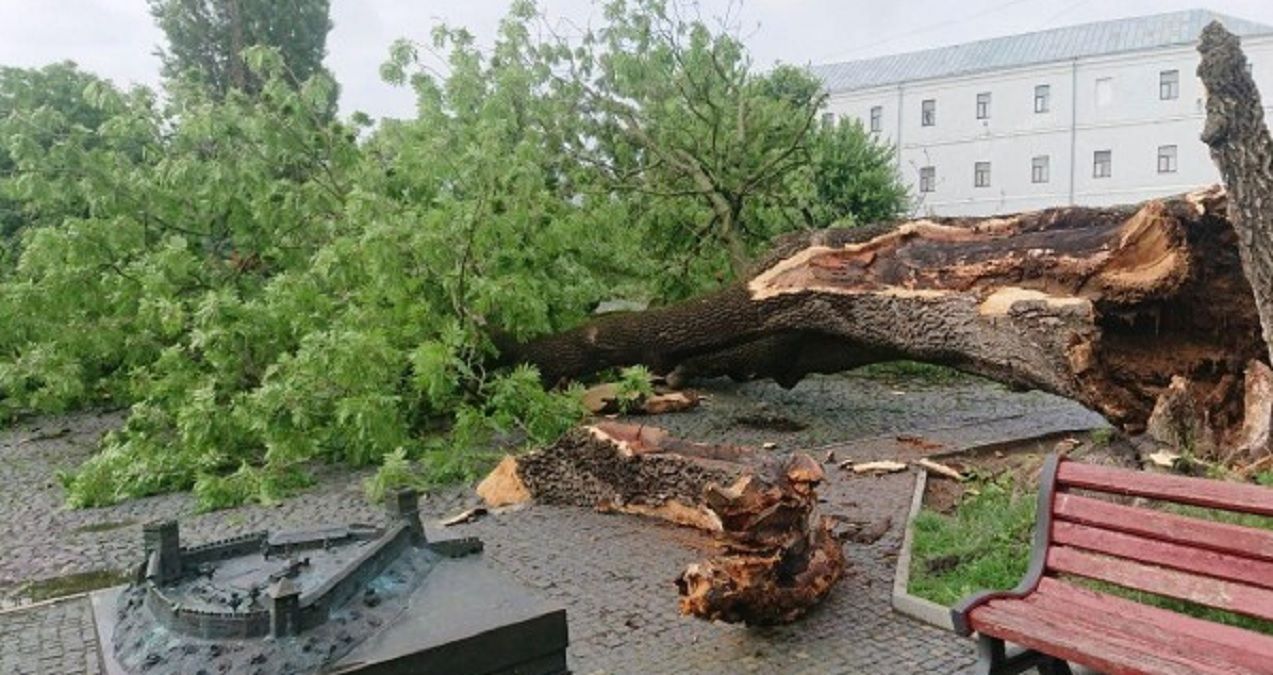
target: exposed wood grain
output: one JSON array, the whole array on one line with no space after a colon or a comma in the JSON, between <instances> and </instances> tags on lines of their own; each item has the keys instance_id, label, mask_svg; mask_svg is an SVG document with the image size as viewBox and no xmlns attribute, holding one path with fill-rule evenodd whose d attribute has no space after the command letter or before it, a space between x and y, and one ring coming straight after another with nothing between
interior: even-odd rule
<instances>
[{"instance_id":1,"label":"exposed wood grain","mask_svg":"<svg viewBox=\"0 0 1273 675\"><path fill-rule=\"evenodd\" d=\"M1071 574L1109 582L1128 588L1169 596L1253 617L1273 620L1273 591L1241 583L1216 579L1186 572L1148 565L1102 555L1066 546L1055 546L1048 551L1047 562L1050 571Z\"/></svg>"},{"instance_id":2,"label":"exposed wood grain","mask_svg":"<svg viewBox=\"0 0 1273 675\"><path fill-rule=\"evenodd\" d=\"M1063 462L1058 473L1059 484L1071 488L1080 488L1115 494L1144 497L1198 506L1269 516L1273 516L1273 489L1254 485L1127 470L1074 462Z\"/></svg>"},{"instance_id":3,"label":"exposed wood grain","mask_svg":"<svg viewBox=\"0 0 1273 675\"><path fill-rule=\"evenodd\" d=\"M1206 575L1215 578L1241 582L1273 590L1273 563L1231 554L1221 553L1073 523L1061 521L1053 524L1053 544L1059 544L1184 571Z\"/></svg>"},{"instance_id":4,"label":"exposed wood grain","mask_svg":"<svg viewBox=\"0 0 1273 675\"><path fill-rule=\"evenodd\" d=\"M1188 517L1149 509L1132 507L1075 494L1062 493L1055 496L1054 513L1058 519L1136 534L1164 541L1225 553L1231 553L1267 561L1273 561L1273 531L1258 529Z\"/></svg>"}]
</instances>

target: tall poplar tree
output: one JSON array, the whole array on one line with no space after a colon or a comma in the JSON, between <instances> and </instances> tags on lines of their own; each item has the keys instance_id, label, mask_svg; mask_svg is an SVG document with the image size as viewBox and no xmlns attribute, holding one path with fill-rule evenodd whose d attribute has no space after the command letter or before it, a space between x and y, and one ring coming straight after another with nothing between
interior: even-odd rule
<instances>
[{"instance_id":1,"label":"tall poplar tree","mask_svg":"<svg viewBox=\"0 0 1273 675\"><path fill-rule=\"evenodd\" d=\"M170 82L197 83L220 100L233 88L254 95L260 92L262 81L244 61L243 50L253 46L267 46L278 50L293 81L299 83L323 71L322 61L326 52L326 38L332 26L329 16L330 0L148 0L151 13L167 38L167 46L159 51L163 64L163 74Z\"/></svg>"}]
</instances>

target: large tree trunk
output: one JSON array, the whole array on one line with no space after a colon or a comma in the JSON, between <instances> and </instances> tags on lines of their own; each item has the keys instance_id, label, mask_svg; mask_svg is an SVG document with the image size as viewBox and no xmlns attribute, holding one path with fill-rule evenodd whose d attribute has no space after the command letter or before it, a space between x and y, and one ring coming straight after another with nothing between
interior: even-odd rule
<instances>
[{"instance_id":1,"label":"large tree trunk","mask_svg":"<svg viewBox=\"0 0 1273 675\"><path fill-rule=\"evenodd\" d=\"M695 376L770 377L789 387L809 373L839 371L879 361L909 359L947 365L1021 387L1042 389L1079 401L1131 432L1144 431L1158 405L1158 428L1192 438L1201 426L1212 446L1231 446L1242 433L1247 369L1268 358L1252 291L1243 274L1237 238L1226 216L1226 194L1218 187L1138 206L1097 209L1072 207L990 218L930 218L852 229L833 229L793 235L781 241L747 281L707 296L644 312L604 317L576 329L504 349L506 361L535 363L549 382L640 362L676 380Z\"/></svg>"}]
</instances>

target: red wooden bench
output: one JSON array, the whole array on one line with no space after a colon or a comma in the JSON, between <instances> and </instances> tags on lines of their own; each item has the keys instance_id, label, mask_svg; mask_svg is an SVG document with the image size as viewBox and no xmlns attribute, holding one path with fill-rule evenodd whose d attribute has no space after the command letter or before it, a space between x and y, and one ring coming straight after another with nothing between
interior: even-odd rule
<instances>
[{"instance_id":1,"label":"red wooden bench","mask_svg":"<svg viewBox=\"0 0 1273 675\"><path fill-rule=\"evenodd\" d=\"M1203 620L1094 590L1076 580L1084 578L1218 608L1242 615L1273 621L1273 531L1220 523L1111 501L1102 495L1133 496L1236 512L1273 516L1273 488L1102 467L1050 457L1042 470L1032 557L1025 579L1012 591L978 593L964 600L952 610L956 630L962 635L979 634L979 673L1015 674L1036 666L1043 673L1070 673L1067 663L1077 663L1107 674L1273 674L1273 635ZM1009 658L1005 653L1005 641L1023 647L1025 651Z\"/></svg>"}]
</instances>

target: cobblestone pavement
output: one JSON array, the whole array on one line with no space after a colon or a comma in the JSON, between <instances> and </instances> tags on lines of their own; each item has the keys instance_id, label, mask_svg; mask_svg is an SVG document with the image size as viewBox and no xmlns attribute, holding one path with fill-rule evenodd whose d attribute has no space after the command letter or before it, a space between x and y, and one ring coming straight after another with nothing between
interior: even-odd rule
<instances>
[{"instance_id":1,"label":"cobblestone pavement","mask_svg":"<svg viewBox=\"0 0 1273 675\"><path fill-rule=\"evenodd\" d=\"M893 614L889 608L890 584L912 485L911 474L861 478L831 468L822 492L826 510L882 534L875 542L846 545L854 570L813 613L793 626L759 629L701 622L676 615L673 579L688 564L710 549L710 540L695 531L632 517L600 514L582 509L535 505L454 528L454 534L482 536L488 562L567 607L571 634L570 663L576 673L955 673L964 671L974 658L973 644ZM360 488L365 473L334 470L320 477L316 487L276 507L251 506L198 515L188 494L164 495L100 509L67 510L54 473L88 456L101 433L119 422L119 414L81 414L25 425L0 434L0 601L20 595L23 581L103 569L124 569L136 562L141 522L158 517L178 517L185 541L195 542L263 528L284 528L376 519L380 510L367 504ZM839 443L857 459L877 459L898 453L893 433L918 434L951 447L1097 425L1100 419L1067 402L1037 394L1014 394L982 381L962 381L934 387L842 376L813 378L787 392L769 384L713 384L711 403L702 411L654 420L691 439L742 442L776 442L790 448ZM88 603L82 599L0 615L0 672L95 673L85 655L95 653L92 635L74 627L86 617ZM464 489L430 495L421 507L434 517L450 514L473 498ZM755 413L798 420L805 428L790 432L738 427L737 419Z\"/></svg>"},{"instance_id":2,"label":"cobblestone pavement","mask_svg":"<svg viewBox=\"0 0 1273 675\"><path fill-rule=\"evenodd\" d=\"M0 673L7 675L31 675L83 673L97 675L101 670L89 600L80 597L44 605L25 611L0 613Z\"/></svg>"}]
</instances>

